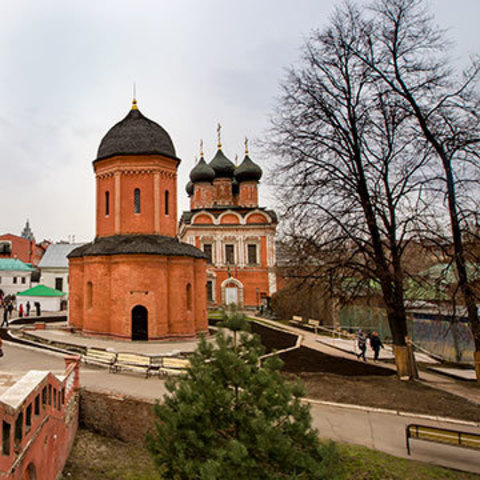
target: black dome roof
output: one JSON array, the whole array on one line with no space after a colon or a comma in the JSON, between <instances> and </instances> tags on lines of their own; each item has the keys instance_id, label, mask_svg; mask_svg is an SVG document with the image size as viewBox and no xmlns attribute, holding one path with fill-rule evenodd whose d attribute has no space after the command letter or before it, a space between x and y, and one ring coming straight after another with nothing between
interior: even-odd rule
<instances>
[{"instance_id":1,"label":"black dome roof","mask_svg":"<svg viewBox=\"0 0 480 480\"><path fill-rule=\"evenodd\" d=\"M231 178L234 176L235 166L224 154L219 147L216 154L212 160L209 164L211 168L215 171L216 178Z\"/></svg>"},{"instance_id":2,"label":"black dome roof","mask_svg":"<svg viewBox=\"0 0 480 480\"><path fill-rule=\"evenodd\" d=\"M176 157L176 153L172 140L166 131L159 125L155 122L147 118L138 110L134 101L133 107L124 119L112 127L103 138L98 149L97 160L115 155L140 154L159 154L171 157Z\"/></svg>"},{"instance_id":3,"label":"black dome roof","mask_svg":"<svg viewBox=\"0 0 480 480\"><path fill-rule=\"evenodd\" d=\"M235 171L235 177L239 182L246 181L259 181L263 173L261 168L257 164L252 161L247 154L244 159L240 165Z\"/></svg>"},{"instance_id":4,"label":"black dome roof","mask_svg":"<svg viewBox=\"0 0 480 480\"><path fill-rule=\"evenodd\" d=\"M186 192L188 196L189 196L193 195L194 191L194 184L190 181L189 181L186 186Z\"/></svg>"},{"instance_id":5,"label":"black dome roof","mask_svg":"<svg viewBox=\"0 0 480 480\"><path fill-rule=\"evenodd\" d=\"M206 163L202 156L199 161L196 165L192 170L190 174L190 178L192 182L196 183L201 182L211 182L215 177L216 172L213 168Z\"/></svg>"}]
</instances>

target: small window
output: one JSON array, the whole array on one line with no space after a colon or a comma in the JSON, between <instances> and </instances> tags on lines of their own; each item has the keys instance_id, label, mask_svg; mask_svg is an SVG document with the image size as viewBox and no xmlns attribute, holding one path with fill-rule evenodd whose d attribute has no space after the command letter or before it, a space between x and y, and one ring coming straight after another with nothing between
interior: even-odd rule
<instances>
[{"instance_id":1,"label":"small window","mask_svg":"<svg viewBox=\"0 0 480 480\"><path fill-rule=\"evenodd\" d=\"M16 444L22 443L21 442L23 438L23 412L21 412L17 417L15 423L15 435L14 439Z\"/></svg>"},{"instance_id":2,"label":"small window","mask_svg":"<svg viewBox=\"0 0 480 480\"><path fill-rule=\"evenodd\" d=\"M141 194L140 189L136 188L134 191L134 213L136 214L140 214L141 210Z\"/></svg>"},{"instance_id":3,"label":"small window","mask_svg":"<svg viewBox=\"0 0 480 480\"><path fill-rule=\"evenodd\" d=\"M108 216L110 212L109 204L110 202L110 198L109 191L106 191L105 194L105 215Z\"/></svg>"},{"instance_id":4,"label":"small window","mask_svg":"<svg viewBox=\"0 0 480 480\"><path fill-rule=\"evenodd\" d=\"M48 385L48 405L52 405L52 386L50 385Z\"/></svg>"},{"instance_id":5,"label":"small window","mask_svg":"<svg viewBox=\"0 0 480 480\"><path fill-rule=\"evenodd\" d=\"M209 302L213 302L213 282L211 281L207 281L207 299Z\"/></svg>"},{"instance_id":6,"label":"small window","mask_svg":"<svg viewBox=\"0 0 480 480\"><path fill-rule=\"evenodd\" d=\"M63 278L59 277L56 277L55 280L55 289L61 291L63 291Z\"/></svg>"},{"instance_id":7,"label":"small window","mask_svg":"<svg viewBox=\"0 0 480 480\"><path fill-rule=\"evenodd\" d=\"M204 253L208 256L207 261L208 264L212 264L212 254L213 250L212 248L212 244L205 244L203 245L203 249Z\"/></svg>"},{"instance_id":8,"label":"small window","mask_svg":"<svg viewBox=\"0 0 480 480\"><path fill-rule=\"evenodd\" d=\"M165 215L169 215L169 192L167 189L165 192Z\"/></svg>"},{"instance_id":9,"label":"small window","mask_svg":"<svg viewBox=\"0 0 480 480\"><path fill-rule=\"evenodd\" d=\"M24 284L26 283L26 277L21 277L21 283Z\"/></svg>"},{"instance_id":10,"label":"small window","mask_svg":"<svg viewBox=\"0 0 480 480\"><path fill-rule=\"evenodd\" d=\"M29 432L31 428L32 422L32 404L29 404L26 410L26 417L25 426L26 432Z\"/></svg>"},{"instance_id":11,"label":"small window","mask_svg":"<svg viewBox=\"0 0 480 480\"><path fill-rule=\"evenodd\" d=\"M227 244L229 245L225 245L225 258L226 264L230 264L230 265L235 263L234 254L234 245L233 245Z\"/></svg>"},{"instance_id":12,"label":"small window","mask_svg":"<svg viewBox=\"0 0 480 480\"><path fill-rule=\"evenodd\" d=\"M17 284L17 277L13 277L13 284Z\"/></svg>"},{"instance_id":13,"label":"small window","mask_svg":"<svg viewBox=\"0 0 480 480\"><path fill-rule=\"evenodd\" d=\"M34 407L35 405L34 412L35 418L39 416L40 414L40 395L37 395L35 399Z\"/></svg>"},{"instance_id":14,"label":"small window","mask_svg":"<svg viewBox=\"0 0 480 480\"><path fill-rule=\"evenodd\" d=\"M64 387L61 391L61 403L62 407L64 406L65 402L65 390Z\"/></svg>"},{"instance_id":15,"label":"small window","mask_svg":"<svg viewBox=\"0 0 480 480\"><path fill-rule=\"evenodd\" d=\"M93 286L92 282L88 282L87 285L87 307L90 308L92 307L93 303Z\"/></svg>"},{"instance_id":16,"label":"small window","mask_svg":"<svg viewBox=\"0 0 480 480\"><path fill-rule=\"evenodd\" d=\"M192 309L192 287L190 283L188 283L186 287L186 302L187 310L191 311Z\"/></svg>"},{"instance_id":17,"label":"small window","mask_svg":"<svg viewBox=\"0 0 480 480\"><path fill-rule=\"evenodd\" d=\"M2 426L2 454L8 456L10 455L10 444L11 426L9 422L3 421Z\"/></svg>"},{"instance_id":18,"label":"small window","mask_svg":"<svg viewBox=\"0 0 480 480\"><path fill-rule=\"evenodd\" d=\"M55 409L57 406L57 390L55 387L53 390L53 405Z\"/></svg>"},{"instance_id":19,"label":"small window","mask_svg":"<svg viewBox=\"0 0 480 480\"><path fill-rule=\"evenodd\" d=\"M255 244L250 244L247 246L248 252L247 250L248 256L248 263L249 265L253 265L258 263L257 258L257 245Z\"/></svg>"},{"instance_id":20,"label":"small window","mask_svg":"<svg viewBox=\"0 0 480 480\"><path fill-rule=\"evenodd\" d=\"M45 386L42 390L42 406L45 407L47 403L47 387Z\"/></svg>"}]
</instances>

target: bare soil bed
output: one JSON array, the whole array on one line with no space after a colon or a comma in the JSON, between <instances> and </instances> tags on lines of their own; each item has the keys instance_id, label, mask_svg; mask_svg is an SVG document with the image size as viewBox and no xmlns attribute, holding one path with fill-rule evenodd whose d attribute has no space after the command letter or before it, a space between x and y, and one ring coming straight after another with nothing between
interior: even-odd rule
<instances>
[{"instance_id":1,"label":"bare soil bed","mask_svg":"<svg viewBox=\"0 0 480 480\"><path fill-rule=\"evenodd\" d=\"M393 370L374 365L370 362L365 363L357 360L352 356L352 360L337 357L304 347L280 354L280 358L284 361L283 372L290 379L300 378L305 384L307 397L313 399L411 412L480 422L480 407L461 398L415 381L405 382L400 380ZM259 335L267 351L283 349L295 344L295 336L255 323L252 330ZM480 388L475 385L471 388Z\"/></svg>"}]
</instances>

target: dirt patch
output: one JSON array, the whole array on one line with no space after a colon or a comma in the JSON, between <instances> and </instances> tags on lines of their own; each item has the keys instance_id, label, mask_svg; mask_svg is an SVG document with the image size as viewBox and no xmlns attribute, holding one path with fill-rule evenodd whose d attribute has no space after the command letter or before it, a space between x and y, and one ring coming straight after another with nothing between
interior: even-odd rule
<instances>
[{"instance_id":1,"label":"dirt patch","mask_svg":"<svg viewBox=\"0 0 480 480\"><path fill-rule=\"evenodd\" d=\"M360 362L339 357L332 356L306 347L300 347L300 348L280 354L280 357L285 363L283 371L290 373L318 372L334 374L342 376L389 376L396 375L394 371L389 369L383 368L367 362Z\"/></svg>"},{"instance_id":2,"label":"dirt patch","mask_svg":"<svg viewBox=\"0 0 480 480\"><path fill-rule=\"evenodd\" d=\"M295 346L297 341L297 335L296 335L270 328L262 324L255 322L251 322L251 331L259 336L261 341L266 349L266 353L269 353L274 350L281 350Z\"/></svg>"},{"instance_id":3,"label":"dirt patch","mask_svg":"<svg viewBox=\"0 0 480 480\"><path fill-rule=\"evenodd\" d=\"M480 422L480 408L476 405L456 396L427 386L415 381L403 382L396 375L387 377L370 376L348 377L325 373L301 373L296 375L287 373L288 378L300 378L305 385L307 397L320 400L395 410L406 412L431 415Z\"/></svg>"}]
</instances>

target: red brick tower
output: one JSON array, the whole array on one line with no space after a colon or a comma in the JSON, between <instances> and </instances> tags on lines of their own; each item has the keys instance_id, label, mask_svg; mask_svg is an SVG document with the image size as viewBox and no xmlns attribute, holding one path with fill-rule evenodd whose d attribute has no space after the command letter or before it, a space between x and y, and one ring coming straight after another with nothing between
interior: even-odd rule
<instances>
[{"instance_id":1,"label":"red brick tower","mask_svg":"<svg viewBox=\"0 0 480 480\"><path fill-rule=\"evenodd\" d=\"M69 255L70 269L70 298L69 321L71 325L89 334L99 334L134 340L161 339L179 337L192 337L207 330L206 295L206 257L200 250L177 240L177 187L177 168L180 163L169 135L161 126L145 117L138 109L135 99L131 110L125 118L110 129L101 142L93 165L96 176L96 237L93 242L76 249Z\"/></svg>"}]
</instances>

